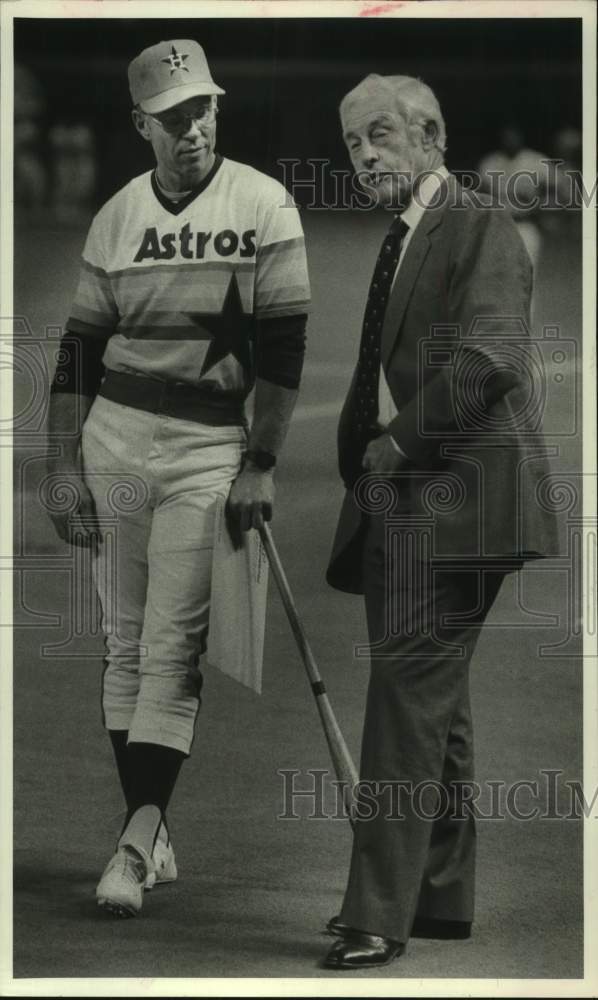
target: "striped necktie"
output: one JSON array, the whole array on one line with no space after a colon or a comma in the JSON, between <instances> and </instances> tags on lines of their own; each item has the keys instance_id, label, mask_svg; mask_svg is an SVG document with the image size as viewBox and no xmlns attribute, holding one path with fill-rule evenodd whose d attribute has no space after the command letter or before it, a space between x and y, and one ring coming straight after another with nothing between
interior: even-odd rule
<instances>
[{"instance_id":1,"label":"striped necktie","mask_svg":"<svg viewBox=\"0 0 598 1000\"><path fill-rule=\"evenodd\" d=\"M387 303L399 259L404 238L410 227L397 214L383 242L377 261L371 283L365 310L357 369L355 392L355 408L356 428L360 437L365 441L371 437L371 432L376 428L378 413L378 393L380 369L381 335Z\"/></svg>"}]
</instances>

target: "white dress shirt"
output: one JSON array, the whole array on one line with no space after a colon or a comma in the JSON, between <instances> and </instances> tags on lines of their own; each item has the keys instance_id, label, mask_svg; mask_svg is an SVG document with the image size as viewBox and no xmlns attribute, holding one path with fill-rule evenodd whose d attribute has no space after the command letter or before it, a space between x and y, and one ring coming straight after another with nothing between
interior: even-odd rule
<instances>
[{"instance_id":1,"label":"white dress shirt","mask_svg":"<svg viewBox=\"0 0 598 1000\"><path fill-rule=\"evenodd\" d=\"M442 179L448 177L450 173L443 164L432 173L427 174L408 206L402 214L401 218L409 228L403 240L401 251L393 282L400 281L400 268L410 241L427 208L433 200L440 186ZM380 372L378 400L379 408L379 423L384 429L397 416L398 411L392 397L386 378L382 364ZM391 439L399 451L400 450L392 437Z\"/></svg>"}]
</instances>

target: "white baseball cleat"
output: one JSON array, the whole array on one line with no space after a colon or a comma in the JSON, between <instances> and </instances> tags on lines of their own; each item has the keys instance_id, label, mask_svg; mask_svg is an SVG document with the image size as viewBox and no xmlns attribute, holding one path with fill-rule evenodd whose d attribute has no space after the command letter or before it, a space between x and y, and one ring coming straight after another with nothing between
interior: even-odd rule
<instances>
[{"instance_id":1,"label":"white baseball cleat","mask_svg":"<svg viewBox=\"0 0 598 1000\"><path fill-rule=\"evenodd\" d=\"M145 852L128 845L119 848L109 862L96 889L97 902L101 908L117 917L132 917L139 913L142 906L144 885L154 863Z\"/></svg>"},{"instance_id":2,"label":"white baseball cleat","mask_svg":"<svg viewBox=\"0 0 598 1000\"><path fill-rule=\"evenodd\" d=\"M177 879L178 875L174 852L170 840L166 840L162 832L162 827L160 834L156 840L152 856L153 867L148 872L145 882L144 890L150 890L157 884L161 884L173 882Z\"/></svg>"}]
</instances>

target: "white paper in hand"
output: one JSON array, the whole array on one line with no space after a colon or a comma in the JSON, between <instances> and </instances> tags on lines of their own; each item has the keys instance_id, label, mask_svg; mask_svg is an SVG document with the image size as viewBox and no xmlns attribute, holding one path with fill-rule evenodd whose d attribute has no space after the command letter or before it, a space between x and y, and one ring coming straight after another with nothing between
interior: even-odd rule
<instances>
[{"instance_id":1,"label":"white paper in hand","mask_svg":"<svg viewBox=\"0 0 598 1000\"><path fill-rule=\"evenodd\" d=\"M268 579L267 557L257 530L243 531L243 547L235 551L226 526L225 500L220 500L216 511L207 658L209 664L260 694L262 689L262 671Z\"/></svg>"}]
</instances>

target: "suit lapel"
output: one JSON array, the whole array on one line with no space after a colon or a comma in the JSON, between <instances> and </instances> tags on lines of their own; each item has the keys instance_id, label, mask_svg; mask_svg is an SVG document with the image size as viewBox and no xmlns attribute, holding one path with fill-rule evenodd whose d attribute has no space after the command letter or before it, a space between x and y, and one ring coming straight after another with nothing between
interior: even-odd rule
<instances>
[{"instance_id":1,"label":"suit lapel","mask_svg":"<svg viewBox=\"0 0 598 1000\"><path fill-rule=\"evenodd\" d=\"M412 292L416 280L430 247L430 242L427 234L422 231L423 218L411 239L407 249L390 296L385 315L383 326L381 342L381 354L382 364L386 368L398 334L406 307Z\"/></svg>"},{"instance_id":2,"label":"suit lapel","mask_svg":"<svg viewBox=\"0 0 598 1000\"><path fill-rule=\"evenodd\" d=\"M398 336L405 311L421 268L430 249L429 233L441 222L449 200L448 194L453 185L454 178L450 177L440 186L437 206L426 210L412 236L399 269L386 309L381 338L381 359L386 370Z\"/></svg>"}]
</instances>

